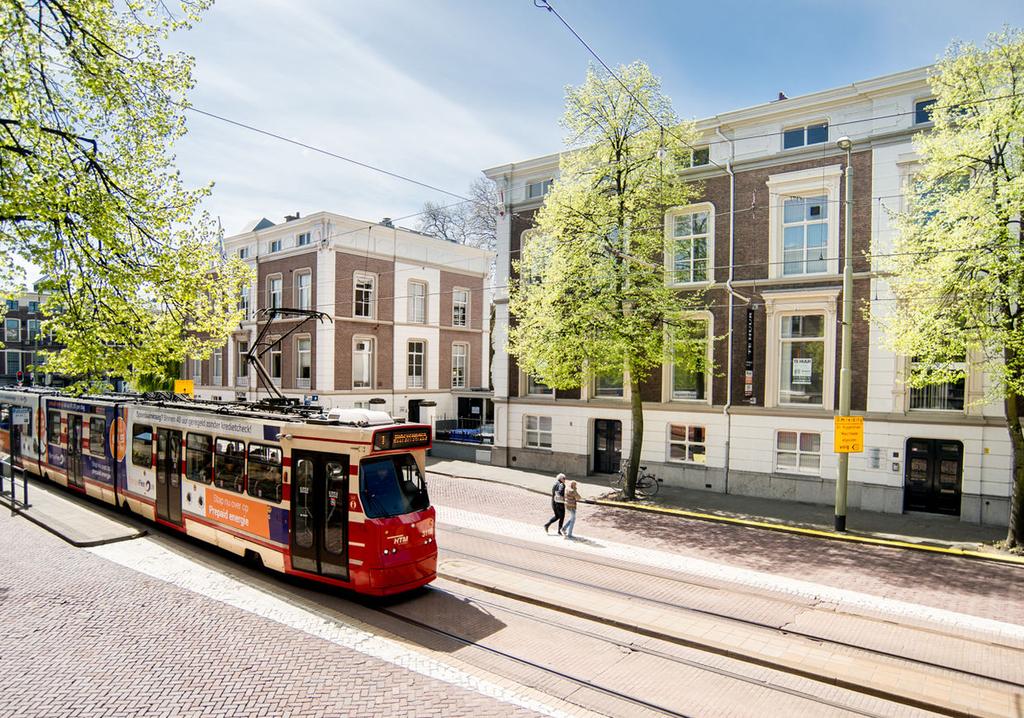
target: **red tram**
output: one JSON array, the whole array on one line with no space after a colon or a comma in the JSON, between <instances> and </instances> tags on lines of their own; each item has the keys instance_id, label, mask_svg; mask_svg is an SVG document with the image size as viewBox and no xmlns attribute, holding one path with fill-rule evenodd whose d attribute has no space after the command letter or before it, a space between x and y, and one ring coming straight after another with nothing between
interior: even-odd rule
<instances>
[{"instance_id":1,"label":"red tram","mask_svg":"<svg viewBox=\"0 0 1024 718\"><path fill-rule=\"evenodd\" d=\"M73 397L42 389L0 388L0 444L15 466L237 554L260 558L268 568L368 594L385 595L404 592L429 583L436 575L435 515L425 485L425 456L432 439L429 425L396 423L384 412L334 409L329 415L299 407L274 407L257 404L221 404L125 395Z\"/></svg>"}]
</instances>

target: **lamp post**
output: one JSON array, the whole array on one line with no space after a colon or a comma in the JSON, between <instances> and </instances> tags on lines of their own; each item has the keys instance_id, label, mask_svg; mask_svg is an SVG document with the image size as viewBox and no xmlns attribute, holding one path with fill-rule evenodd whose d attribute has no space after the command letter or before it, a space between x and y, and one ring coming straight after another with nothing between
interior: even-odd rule
<instances>
[{"instance_id":1,"label":"lamp post","mask_svg":"<svg viewBox=\"0 0 1024 718\"><path fill-rule=\"evenodd\" d=\"M844 260L844 269L842 290L843 296L842 346L838 416L850 416L851 400L852 327L853 315L852 222L852 142L849 137L843 136L836 141L837 148L846 152L845 187L845 212L844 217L845 231L843 256ZM849 453L839 453L835 501L835 530L841 532L846 530Z\"/></svg>"}]
</instances>

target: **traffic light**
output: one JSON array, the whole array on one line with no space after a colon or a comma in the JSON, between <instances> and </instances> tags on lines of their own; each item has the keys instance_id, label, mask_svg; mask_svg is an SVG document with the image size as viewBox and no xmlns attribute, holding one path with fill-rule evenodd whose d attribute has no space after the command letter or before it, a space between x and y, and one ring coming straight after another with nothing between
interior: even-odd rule
<instances>
[{"instance_id":1,"label":"traffic light","mask_svg":"<svg viewBox=\"0 0 1024 718\"><path fill-rule=\"evenodd\" d=\"M23 371L19 370L18 370L16 374L18 384L21 384L23 380Z\"/></svg>"}]
</instances>

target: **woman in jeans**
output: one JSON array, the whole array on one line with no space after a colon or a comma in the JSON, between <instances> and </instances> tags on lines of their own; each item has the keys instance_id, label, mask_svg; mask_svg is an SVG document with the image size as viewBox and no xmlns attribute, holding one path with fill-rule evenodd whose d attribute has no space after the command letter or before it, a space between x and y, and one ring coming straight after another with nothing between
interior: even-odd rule
<instances>
[{"instance_id":1,"label":"woman in jeans","mask_svg":"<svg viewBox=\"0 0 1024 718\"><path fill-rule=\"evenodd\" d=\"M572 534L576 518L577 508L577 502L582 498L577 490L577 481L572 481L569 488L565 493L565 501L566 521L564 527L564 537L568 540L573 538Z\"/></svg>"}]
</instances>

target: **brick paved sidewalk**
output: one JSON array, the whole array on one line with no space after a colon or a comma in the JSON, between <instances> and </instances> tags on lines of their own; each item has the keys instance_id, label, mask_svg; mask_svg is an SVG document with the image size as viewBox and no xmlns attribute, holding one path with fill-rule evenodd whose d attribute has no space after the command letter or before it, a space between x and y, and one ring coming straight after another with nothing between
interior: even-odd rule
<instances>
[{"instance_id":1,"label":"brick paved sidewalk","mask_svg":"<svg viewBox=\"0 0 1024 718\"><path fill-rule=\"evenodd\" d=\"M533 712L395 665L193 592L141 574L64 543L26 521L0 514L0 674L5 677L0 692L0 715L9 716L461 716L528 716ZM104 548L119 551L138 542L129 542Z\"/></svg>"}]
</instances>

